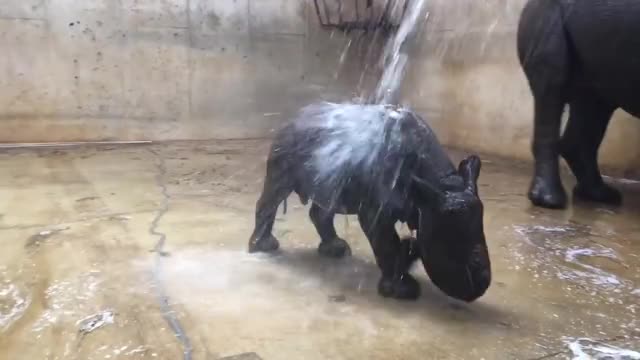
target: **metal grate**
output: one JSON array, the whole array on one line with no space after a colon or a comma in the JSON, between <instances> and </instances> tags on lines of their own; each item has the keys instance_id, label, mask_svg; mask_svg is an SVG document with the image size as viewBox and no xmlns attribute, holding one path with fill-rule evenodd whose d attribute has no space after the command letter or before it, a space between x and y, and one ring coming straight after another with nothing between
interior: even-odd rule
<instances>
[{"instance_id":1,"label":"metal grate","mask_svg":"<svg viewBox=\"0 0 640 360\"><path fill-rule=\"evenodd\" d=\"M396 30L400 23L406 12L409 0L314 0L315 9L320 25L329 28L335 28L346 32L354 30L375 31L379 30L388 31L392 31Z\"/></svg>"}]
</instances>

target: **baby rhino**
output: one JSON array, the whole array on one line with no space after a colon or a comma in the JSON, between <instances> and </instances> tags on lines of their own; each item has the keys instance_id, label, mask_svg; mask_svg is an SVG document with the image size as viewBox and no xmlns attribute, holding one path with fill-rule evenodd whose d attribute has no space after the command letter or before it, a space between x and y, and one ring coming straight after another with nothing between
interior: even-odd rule
<instances>
[{"instance_id":1,"label":"baby rhino","mask_svg":"<svg viewBox=\"0 0 640 360\"><path fill-rule=\"evenodd\" d=\"M333 222L335 214L357 214L361 227L370 243L382 274L377 290L382 296L400 299L416 299L420 294L418 282L408 273L411 262L420 258L432 282L449 296L468 302L474 301L485 293L491 282L491 266L483 228L483 205L479 197L477 183L482 161L476 156L471 156L462 161L456 169L430 128L414 111L394 106L322 103L308 106L302 110L297 118L285 126L276 136L269 155L263 192L256 206L255 228L249 242L249 252L270 252L279 248L278 240L271 234L278 207L293 191L298 194L303 204L311 202L310 217L321 239L318 250L323 256L340 257L350 254L349 244L336 234ZM411 241L400 239L394 227L397 221L406 223L411 230L417 231L417 238Z\"/></svg>"}]
</instances>

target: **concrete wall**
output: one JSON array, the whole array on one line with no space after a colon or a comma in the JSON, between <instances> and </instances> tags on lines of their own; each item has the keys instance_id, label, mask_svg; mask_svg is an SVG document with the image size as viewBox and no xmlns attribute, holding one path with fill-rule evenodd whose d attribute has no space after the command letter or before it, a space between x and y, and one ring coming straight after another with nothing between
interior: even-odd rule
<instances>
[{"instance_id":1,"label":"concrete wall","mask_svg":"<svg viewBox=\"0 0 640 360\"><path fill-rule=\"evenodd\" d=\"M269 136L271 130L302 105L320 99L348 99L369 88L378 70L365 64L376 57L377 43L356 33L347 36L320 28L310 0L0 0L0 138L0 142L201 139ZM524 0L428 0L430 16L415 53L403 94L406 101L427 115L443 142L454 146L530 160L530 139L532 127L532 99L515 53L515 29ZM632 171L640 164L640 147L634 136L640 132L640 122L620 112L610 127L601 156L605 164ZM339 61L348 41L352 41L343 62ZM365 56L372 45L372 56Z\"/></svg>"},{"instance_id":2,"label":"concrete wall","mask_svg":"<svg viewBox=\"0 0 640 360\"><path fill-rule=\"evenodd\" d=\"M335 78L341 52L347 39L339 33L332 35L316 26L317 19L304 0L0 0L0 142L40 142L61 141L198 139L252 137L266 136L274 126L301 105L319 98L342 98L350 96L358 79ZM342 67L343 73L356 74L348 66L363 67L356 60Z\"/></svg>"},{"instance_id":3,"label":"concrete wall","mask_svg":"<svg viewBox=\"0 0 640 360\"><path fill-rule=\"evenodd\" d=\"M427 115L443 142L454 146L523 159L531 159L530 146L533 127L533 107L531 94L525 77L519 65L516 50L516 28L524 0L428 0L430 15L412 65L403 93L406 100ZM612 167L634 177L640 175L640 144L637 140L640 133L640 121L619 110L611 123L601 151L601 161L605 167Z\"/></svg>"}]
</instances>

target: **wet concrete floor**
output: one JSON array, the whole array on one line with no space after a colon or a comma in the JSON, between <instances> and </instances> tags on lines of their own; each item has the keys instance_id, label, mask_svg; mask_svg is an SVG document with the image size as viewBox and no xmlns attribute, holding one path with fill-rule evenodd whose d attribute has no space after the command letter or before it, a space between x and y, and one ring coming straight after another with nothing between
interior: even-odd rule
<instances>
[{"instance_id":1,"label":"wet concrete floor","mask_svg":"<svg viewBox=\"0 0 640 360\"><path fill-rule=\"evenodd\" d=\"M354 257L342 260L321 259L314 251L319 239L296 196L290 197L288 215L279 214L275 232L284 251L278 256L250 255L244 251L253 225L254 205L261 187L268 142L260 141L182 143L126 147L94 147L1 151L0 159L0 359L284 359L586 359L607 353L618 354L620 359L640 359L640 301L640 184L616 181L626 194L627 206L616 209L579 204L564 212L531 208L524 195L529 181L529 166L485 158L480 187L485 206L485 229L492 257L494 281L486 295L470 306L448 299L430 284L421 266L413 269L422 282L423 296L415 303L380 298L376 293L378 274L371 251L354 217L336 217L337 231L353 245Z\"/></svg>"}]
</instances>

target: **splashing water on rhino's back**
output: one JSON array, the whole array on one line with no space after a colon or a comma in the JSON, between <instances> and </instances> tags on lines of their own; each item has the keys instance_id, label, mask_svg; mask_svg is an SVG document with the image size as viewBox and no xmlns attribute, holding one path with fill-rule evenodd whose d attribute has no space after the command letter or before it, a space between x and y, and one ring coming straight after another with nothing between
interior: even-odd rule
<instances>
[{"instance_id":1,"label":"splashing water on rhino's back","mask_svg":"<svg viewBox=\"0 0 640 360\"><path fill-rule=\"evenodd\" d=\"M296 120L296 126L309 127L307 134L320 134L313 144L309 139L301 139L299 151L306 153L310 151L306 167L311 170L316 191L324 196L330 196L326 200L333 202L341 190L354 174L376 176L380 174L382 163L380 158L381 154L388 155L391 148L405 141L399 125L402 119L406 117L410 110L386 104L394 103L403 81L408 61L409 40L413 39L421 23L420 19L425 9L426 0L393 1L394 6L393 13L398 12L400 4L406 4L407 8L399 27L393 36L388 39L380 61L383 66L383 71L374 92L368 100L370 104L356 103L327 103L313 104L303 108ZM402 163L402 159L395 170L398 175ZM387 185L395 186L395 179ZM428 133L433 133L425 122ZM427 138L436 144L437 139Z\"/></svg>"},{"instance_id":2,"label":"splashing water on rhino's back","mask_svg":"<svg viewBox=\"0 0 640 360\"><path fill-rule=\"evenodd\" d=\"M329 131L328 140L315 150L311 165L318 171L316 181L327 181L332 182L343 177L345 170L356 167L367 169L372 167L386 136L394 136L394 134L385 134L389 129L386 121L400 119L408 110L387 105L393 102L401 87L408 62L408 46L421 24L422 15L425 9L426 0L392 1L393 7L390 13L398 13L400 6L406 6L406 10L397 30L387 41L380 61L383 66L383 71L370 101L372 105L349 103L325 103L309 105L301 111L298 121L308 126L316 126Z\"/></svg>"},{"instance_id":3,"label":"splashing water on rhino's back","mask_svg":"<svg viewBox=\"0 0 640 360\"><path fill-rule=\"evenodd\" d=\"M308 166L314 170L316 183L324 183L334 186L348 178L350 174L357 169L370 169L375 165L378 158L385 145L385 138L392 140L400 141L401 135L393 123L400 119L409 110L382 105L367 105L347 103L340 104L334 103L323 103L308 106L302 110L296 126L312 128L323 132L322 140L313 148L309 161ZM391 131L388 133L391 124Z\"/></svg>"}]
</instances>

